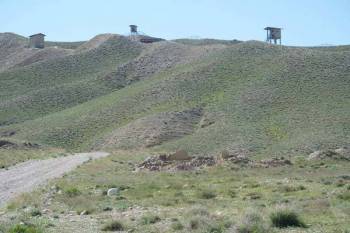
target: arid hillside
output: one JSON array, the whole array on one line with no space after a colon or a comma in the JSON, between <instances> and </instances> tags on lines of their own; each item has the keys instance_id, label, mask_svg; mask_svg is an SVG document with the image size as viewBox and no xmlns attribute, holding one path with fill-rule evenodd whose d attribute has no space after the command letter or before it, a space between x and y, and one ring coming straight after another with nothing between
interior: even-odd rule
<instances>
[{"instance_id":1,"label":"arid hillside","mask_svg":"<svg viewBox=\"0 0 350 233\"><path fill-rule=\"evenodd\" d=\"M227 41L211 39L198 40L184 39L147 44L136 41L129 37L113 34L98 35L86 42L46 42L43 49L28 48L28 38L4 32L0 37L0 233L84 232L88 233L105 232L237 233L348 232L350 209L350 46L328 47L299 47L277 46L257 41Z\"/></svg>"},{"instance_id":2,"label":"arid hillside","mask_svg":"<svg viewBox=\"0 0 350 233\"><path fill-rule=\"evenodd\" d=\"M147 147L156 150L173 150L182 148L196 154L211 154L225 149L246 151L250 154L306 154L315 150L349 146L350 116L350 51L347 46L322 48L279 47L255 41L186 40L166 41L150 44L142 44L123 36L111 34L99 35L87 42L71 43L48 42L45 49L26 49L26 38L13 34L5 33L0 35L0 135L9 140L24 140L39 144L75 150L98 149L137 149Z\"/></svg>"}]
</instances>

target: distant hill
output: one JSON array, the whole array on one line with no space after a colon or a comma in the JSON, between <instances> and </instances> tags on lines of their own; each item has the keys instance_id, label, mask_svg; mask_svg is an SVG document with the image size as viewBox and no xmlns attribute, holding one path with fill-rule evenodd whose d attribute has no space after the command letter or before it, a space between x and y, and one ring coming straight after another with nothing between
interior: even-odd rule
<instances>
[{"instance_id":1,"label":"distant hill","mask_svg":"<svg viewBox=\"0 0 350 233\"><path fill-rule=\"evenodd\" d=\"M68 55L72 54L74 49L84 43L82 42L45 42L46 49L36 49L28 48L28 38L12 33L0 33L0 72L11 68L24 66L29 65L36 62L59 58Z\"/></svg>"},{"instance_id":2,"label":"distant hill","mask_svg":"<svg viewBox=\"0 0 350 233\"><path fill-rule=\"evenodd\" d=\"M274 155L278 154L293 155L303 154L315 149L350 145L350 46L310 48L274 46L255 41L242 42L234 41L206 40L197 41L185 39L148 44L143 44L118 35L107 34L96 37L89 41L70 44L55 42L56 49L69 52L48 58L40 54L47 50L51 55L53 47L41 50L9 68L4 67L0 74L0 135L9 131L16 132L12 137L46 145L78 150L95 149L135 149L145 147L157 150L173 150L182 148L196 154L212 154L225 149L245 151L250 154ZM1 35L0 40L0 64L11 54L22 53L25 38L14 35Z\"/></svg>"},{"instance_id":3,"label":"distant hill","mask_svg":"<svg viewBox=\"0 0 350 233\"><path fill-rule=\"evenodd\" d=\"M236 44L242 42L238 40L227 40L209 39L177 39L173 41L175 42L190 45L203 45L220 44L231 45Z\"/></svg>"}]
</instances>

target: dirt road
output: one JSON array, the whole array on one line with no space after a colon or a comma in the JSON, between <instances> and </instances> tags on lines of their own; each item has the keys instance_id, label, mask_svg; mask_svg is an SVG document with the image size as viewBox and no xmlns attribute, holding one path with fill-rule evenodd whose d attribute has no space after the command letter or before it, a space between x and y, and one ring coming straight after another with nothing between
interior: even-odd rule
<instances>
[{"instance_id":1,"label":"dirt road","mask_svg":"<svg viewBox=\"0 0 350 233\"><path fill-rule=\"evenodd\" d=\"M32 191L40 185L44 184L50 179L60 177L65 173L70 171L76 168L77 166L82 164L90 159L96 159L108 156L108 153L104 152L93 152L89 153L83 153L71 155L65 157L55 158L44 160L34 160L25 162L17 165L7 170L0 170L0 207L2 207L6 202L22 193Z\"/></svg>"}]
</instances>

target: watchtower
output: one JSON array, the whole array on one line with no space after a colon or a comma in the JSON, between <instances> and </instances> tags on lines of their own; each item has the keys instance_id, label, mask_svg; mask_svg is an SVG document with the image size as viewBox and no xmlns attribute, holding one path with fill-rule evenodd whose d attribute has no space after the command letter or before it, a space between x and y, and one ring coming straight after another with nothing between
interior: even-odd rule
<instances>
[{"instance_id":1,"label":"watchtower","mask_svg":"<svg viewBox=\"0 0 350 233\"><path fill-rule=\"evenodd\" d=\"M273 40L275 45L276 44L277 44L278 39L279 41L280 46L281 44L281 34L282 28L270 27L265 27L267 28L263 29L267 31L267 37L266 41L270 43L271 44Z\"/></svg>"},{"instance_id":2,"label":"watchtower","mask_svg":"<svg viewBox=\"0 0 350 233\"><path fill-rule=\"evenodd\" d=\"M40 33L39 33L37 34L36 34L29 36L29 47L32 48L37 48L41 49L45 47L44 37L47 35Z\"/></svg>"},{"instance_id":3,"label":"watchtower","mask_svg":"<svg viewBox=\"0 0 350 233\"><path fill-rule=\"evenodd\" d=\"M153 43L157 42L164 41L164 39L154 37L146 35L145 33L141 32L138 31L138 26L136 25L129 25L130 29L130 33L129 38L134 41L137 41L143 43Z\"/></svg>"},{"instance_id":4,"label":"watchtower","mask_svg":"<svg viewBox=\"0 0 350 233\"><path fill-rule=\"evenodd\" d=\"M130 31L131 35L138 35L138 28L137 30L138 26L136 25L130 25Z\"/></svg>"}]
</instances>

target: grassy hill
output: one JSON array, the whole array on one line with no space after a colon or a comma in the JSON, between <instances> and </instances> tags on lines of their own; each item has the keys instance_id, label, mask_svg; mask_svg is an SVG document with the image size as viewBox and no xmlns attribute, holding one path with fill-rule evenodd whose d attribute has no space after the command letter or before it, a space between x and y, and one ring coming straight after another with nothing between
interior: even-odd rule
<instances>
[{"instance_id":1,"label":"grassy hill","mask_svg":"<svg viewBox=\"0 0 350 233\"><path fill-rule=\"evenodd\" d=\"M71 55L36 63L31 65L5 71L0 74L0 98L1 100L0 105L3 110L0 114L1 116L0 125L5 125L26 120L32 119L73 106L109 92L114 88L106 85L104 82L98 82L102 77L115 69L119 65L138 55L141 51L140 46L126 39L116 35L112 35L98 47L92 50L82 53L75 53Z\"/></svg>"},{"instance_id":2,"label":"grassy hill","mask_svg":"<svg viewBox=\"0 0 350 233\"><path fill-rule=\"evenodd\" d=\"M26 49L27 39L14 34L0 34L0 170L31 159L57 158L73 151L102 150L112 152L109 157L83 164L73 171L30 193L24 194L12 200L0 215L0 232L100 232L106 230L121 230L139 232L343 232L349 229L350 199L349 160L335 156L327 158L329 151L320 153L320 159L308 160L306 155L317 150L350 147L350 46L308 48L277 46L255 41L190 40L186 39L149 44L141 44L123 36L108 34L99 35L86 42L47 42L45 49ZM224 160L219 157L195 157L190 161L164 161L162 156L155 160L150 156L185 148L192 155L216 155L226 149L230 155L251 155ZM156 170L158 162L162 166L176 166L185 170ZM214 162L192 167L193 160ZM111 187L119 190L115 197L107 195ZM146 158L150 171L142 168Z\"/></svg>"},{"instance_id":3,"label":"grassy hill","mask_svg":"<svg viewBox=\"0 0 350 233\"><path fill-rule=\"evenodd\" d=\"M172 150L183 147L193 153L204 154L215 153L223 149L244 150L249 153L269 155L280 154L302 154L316 149L349 145L350 119L350 52L348 46L329 48L306 48L270 46L264 43L254 41L239 43L190 43L166 42L145 46L122 37L113 36L91 50L83 49L73 55L49 61L40 62L29 66L6 71L0 73L0 126L0 131L16 130L14 138L28 140L42 144L78 150L95 149L123 149L137 148L145 143L136 142L143 130L149 133L143 140L162 141L153 149L160 150ZM166 116L172 116L193 109L200 109L200 117L195 122L190 116L184 125L192 124L190 133L182 134L177 132L177 127L155 127L158 123L167 124ZM123 137L123 143L112 143L116 135ZM178 123L170 118L169 124Z\"/></svg>"}]
</instances>

